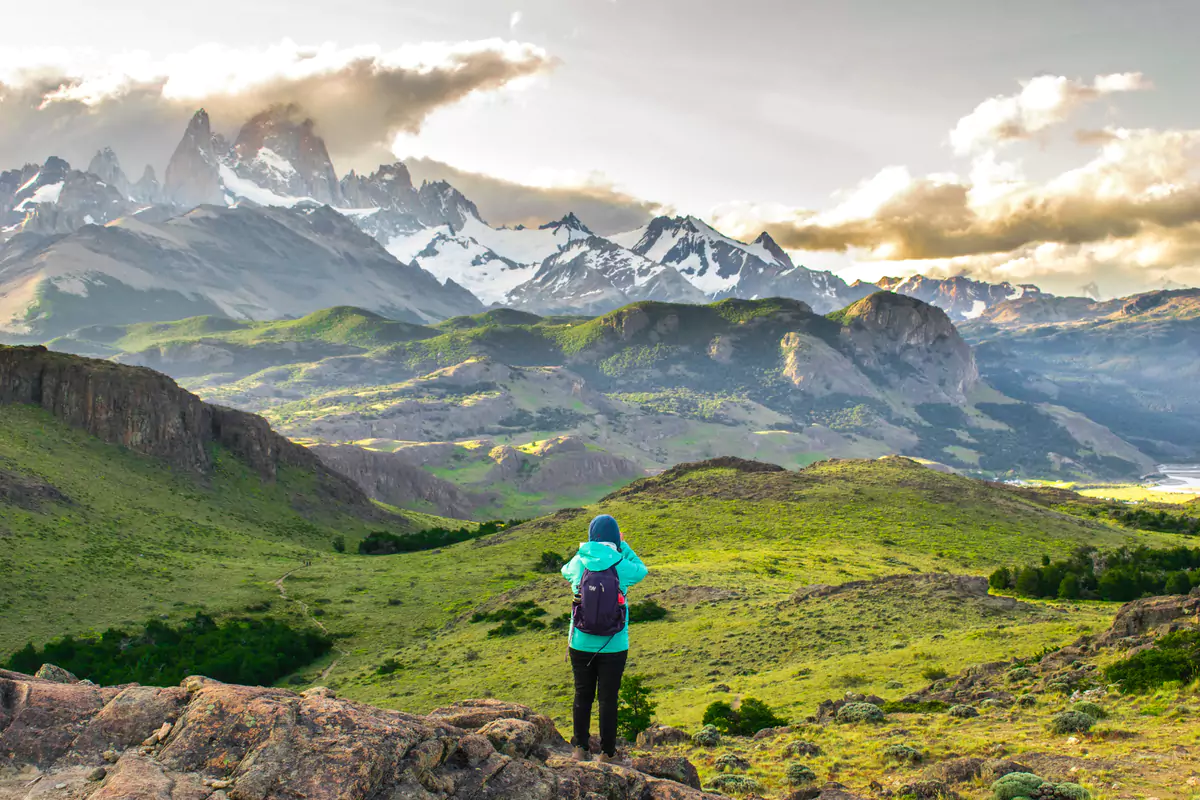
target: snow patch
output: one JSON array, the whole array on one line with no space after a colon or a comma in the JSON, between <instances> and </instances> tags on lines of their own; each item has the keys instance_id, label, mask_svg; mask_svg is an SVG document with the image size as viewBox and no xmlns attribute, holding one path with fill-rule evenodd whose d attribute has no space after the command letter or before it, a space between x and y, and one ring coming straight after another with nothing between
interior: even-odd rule
<instances>
[{"instance_id":1,"label":"snow patch","mask_svg":"<svg viewBox=\"0 0 1200 800\"><path fill-rule=\"evenodd\" d=\"M40 170L35 173L33 177L16 190L15 194L19 194L21 193L37 182L41 175Z\"/></svg>"},{"instance_id":2,"label":"snow patch","mask_svg":"<svg viewBox=\"0 0 1200 800\"><path fill-rule=\"evenodd\" d=\"M230 167L223 164L219 166L220 178L226 189L234 196L248 200L262 206L271 206L291 208L303 201L317 202L311 198L286 196L277 194L251 181L238 176ZM227 199L227 203L231 206L237 205Z\"/></svg>"},{"instance_id":3,"label":"snow patch","mask_svg":"<svg viewBox=\"0 0 1200 800\"><path fill-rule=\"evenodd\" d=\"M44 185L40 187L29 197L19 203L13 210L18 212L25 211L29 204L57 204L59 199L65 182L57 182L59 183Z\"/></svg>"},{"instance_id":4,"label":"snow patch","mask_svg":"<svg viewBox=\"0 0 1200 800\"><path fill-rule=\"evenodd\" d=\"M261 164L282 176L290 176L295 175L297 171L290 161L280 155L270 148L266 147L261 147L256 155L254 161Z\"/></svg>"},{"instance_id":5,"label":"snow patch","mask_svg":"<svg viewBox=\"0 0 1200 800\"><path fill-rule=\"evenodd\" d=\"M980 300L975 300L971 310L963 314L964 319L975 319L981 316L988 308L986 301Z\"/></svg>"}]
</instances>

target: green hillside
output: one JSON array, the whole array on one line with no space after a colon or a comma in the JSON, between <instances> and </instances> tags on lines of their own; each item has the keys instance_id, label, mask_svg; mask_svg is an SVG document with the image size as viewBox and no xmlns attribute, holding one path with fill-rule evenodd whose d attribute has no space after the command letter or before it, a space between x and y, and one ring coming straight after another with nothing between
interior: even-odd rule
<instances>
[{"instance_id":1,"label":"green hillside","mask_svg":"<svg viewBox=\"0 0 1200 800\"><path fill-rule=\"evenodd\" d=\"M212 476L170 471L162 462L101 441L65 425L42 410L26 406L0 405L0 537L5 553L0 566L0 651L67 633L79 633L116 624L135 624L157 615L188 616L202 608L229 612L279 598L272 581L315 553L331 552L334 536L359 537L376 528L402 531L425 527L428 520L417 514L381 514L370 521L335 509L315 510L308 498L316 495L313 475L284 467L275 483L267 483L234 456L218 451Z\"/></svg>"}]
</instances>

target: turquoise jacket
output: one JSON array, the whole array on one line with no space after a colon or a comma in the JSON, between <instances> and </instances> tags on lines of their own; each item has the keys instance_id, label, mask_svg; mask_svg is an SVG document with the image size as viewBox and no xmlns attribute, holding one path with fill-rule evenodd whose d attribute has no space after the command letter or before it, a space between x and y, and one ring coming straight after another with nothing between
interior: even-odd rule
<instances>
[{"instance_id":1,"label":"turquoise jacket","mask_svg":"<svg viewBox=\"0 0 1200 800\"><path fill-rule=\"evenodd\" d=\"M585 569L595 572L610 568L615 564L621 592L626 595L629 588L641 581L647 574L647 568L628 544L622 540L619 553L602 542L588 542L581 545L578 552L562 569L562 575L571 585L573 592L577 594ZM570 626L569 645L573 649L589 652L620 652L629 650L628 620L624 629L611 638L587 634Z\"/></svg>"}]
</instances>

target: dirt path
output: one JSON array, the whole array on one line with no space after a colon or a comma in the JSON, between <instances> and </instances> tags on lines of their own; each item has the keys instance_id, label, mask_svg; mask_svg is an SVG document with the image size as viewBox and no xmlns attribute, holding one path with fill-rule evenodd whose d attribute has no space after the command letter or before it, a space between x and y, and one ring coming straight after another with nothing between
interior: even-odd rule
<instances>
[{"instance_id":1,"label":"dirt path","mask_svg":"<svg viewBox=\"0 0 1200 800\"><path fill-rule=\"evenodd\" d=\"M302 601L288 596L284 583L286 578L305 567L297 567L287 572L275 581L275 585L283 599L297 604L301 609L304 616L324 633L330 635L328 629L311 613L308 605ZM332 648L339 654L322 672L318 679L317 684L324 682L343 657L349 653L335 643Z\"/></svg>"}]
</instances>

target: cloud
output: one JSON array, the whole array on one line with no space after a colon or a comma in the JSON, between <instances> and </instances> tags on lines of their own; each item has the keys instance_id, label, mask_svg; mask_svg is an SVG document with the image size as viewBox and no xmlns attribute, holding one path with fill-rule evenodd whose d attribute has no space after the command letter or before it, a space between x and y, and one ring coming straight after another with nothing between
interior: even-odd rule
<instances>
[{"instance_id":1,"label":"cloud","mask_svg":"<svg viewBox=\"0 0 1200 800\"><path fill-rule=\"evenodd\" d=\"M371 167L390 159L390 144L399 132L416 133L430 112L479 91L492 91L550 69L555 62L545 51L533 45L497 40L471 42L418 44L387 51L373 45L345 48L330 44L308 47L287 41L263 50L235 49L210 44L158 61L141 54L125 54L101 63L72 63L60 52L10 54L7 64L0 62L0 165L13 166L55 155L83 164L99 146L112 145L128 164L164 165L195 108L207 107L217 126L231 131L258 111L275 104L297 105L313 118L339 168Z\"/></svg>"},{"instance_id":2,"label":"cloud","mask_svg":"<svg viewBox=\"0 0 1200 800\"><path fill-rule=\"evenodd\" d=\"M1118 73L1095 77L1091 84L1061 76L1043 75L1023 82L1021 91L1014 95L993 97L982 102L969 114L961 118L950 133L950 143L957 154L967 154L1010 141L1028 139L1038 133L1062 122L1078 107L1108 94L1144 90L1152 86L1140 73Z\"/></svg>"},{"instance_id":3,"label":"cloud","mask_svg":"<svg viewBox=\"0 0 1200 800\"><path fill-rule=\"evenodd\" d=\"M1168 282L1200 285L1200 130L1111 129L1081 138L1096 148L1088 162L1042 181L1027 180L1017 162L1000 160L992 150L975 157L969 175L943 174L914 177L902 167L887 168L842 197L834 207L822 212L776 206L731 205L713 211L714 221L729 233L747 238L765 228L783 247L801 251L845 252L856 262L855 273L862 276L872 261L878 268L875 275L917 273L969 274L983 278L1040 282L1066 292L1096 281L1108 292L1154 288Z\"/></svg>"},{"instance_id":4,"label":"cloud","mask_svg":"<svg viewBox=\"0 0 1200 800\"><path fill-rule=\"evenodd\" d=\"M493 225L539 225L573 211L594 232L602 235L631 230L645 224L652 216L667 211L658 204L633 197L594 177L577 185L542 187L525 185L482 174L465 171L430 158L410 158L405 161L415 181L430 180L446 180L475 202L484 218Z\"/></svg>"},{"instance_id":5,"label":"cloud","mask_svg":"<svg viewBox=\"0 0 1200 800\"><path fill-rule=\"evenodd\" d=\"M522 12L518 10L511 13L509 26L511 30L515 30L521 21L522 19Z\"/></svg>"}]
</instances>

